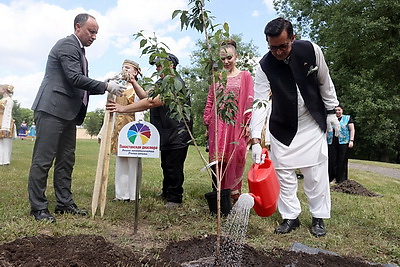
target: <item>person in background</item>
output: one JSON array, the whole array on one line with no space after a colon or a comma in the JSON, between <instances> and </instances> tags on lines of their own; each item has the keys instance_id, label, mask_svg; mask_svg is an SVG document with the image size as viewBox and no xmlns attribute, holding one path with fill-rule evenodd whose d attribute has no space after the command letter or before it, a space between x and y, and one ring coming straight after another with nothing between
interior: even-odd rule
<instances>
[{"instance_id":1,"label":"person in background","mask_svg":"<svg viewBox=\"0 0 400 267\"><path fill-rule=\"evenodd\" d=\"M329 159L329 181L332 182L340 183L348 179L348 161L349 149L353 148L354 144L355 130L354 122L350 115L343 115L343 108L340 104L335 108L336 112L336 115L340 123L340 131L338 136L334 134L335 130L327 132L328 151Z\"/></svg>"},{"instance_id":2,"label":"person in background","mask_svg":"<svg viewBox=\"0 0 400 267\"><path fill-rule=\"evenodd\" d=\"M36 127L35 122L32 122L32 124L29 129L28 134L28 136L32 139L30 140L34 141L36 137Z\"/></svg>"},{"instance_id":3,"label":"person in background","mask_svg":"<svg viewBox=\"0 0 400 267\"><path fill-rule=\"evenodd\" d=\"M115 196L114 200L121 200L127 202L135 200L136 194L136 181L141 181L142 169L142 162L141 158L131 157L120 157L116 156L115 179ZM140 67L138 63L129 59L123 61L122 70L122 78L126 80L129 84L121 96L116 97L115 102L121 105L128 105L139 100L135 93L135 87L140 87L138 83L138 74L142 75ZM143 120L143 112L134 112L130 113L115 113L112 127L111 146L111 153L117 156L118 137L121 130L125 125L133 121ZM98 136L99 142L100 143L105 130L103 126Z\"/></svg>"},{"instance_id":4,"label":"person in background","mask_svg":"<svg viewBox=\"0 0 400 267\"><path fill-rule=\"evenodd\" d=\"M95 18L88 14L83 13L76 16L74 20L74 33L60 40L54 45L49 54L44 77L32 107L37 128L37 136L33 151L32 162L29 173L28 189L31 213L38 222L44 220L53 222L57 221L48 210L48 200L45 194L47 182L48 173L54 162L54 187L57 203L55 209L55 214L63 214L88 215L86 210L78 208L73 199L71 189L72 173L75 162L76 134L76 125L81 125L85 118L90 94L103 94L107 91L118 96L126 88L112 81L107 83L88 78L88 67L84 48L90 46L96 39L99 27Z\"/></svg>"},{"instance_id":5,"label":"person in background","mask_svg":"<svg viewBox=\"0 0 400 267\"><path fill-rule=\"evenodd\" d=\"M14 128L14 121L12 117L12 111L14 103L12 97L14 91L14 87L12 85L2 84L0 86L0 94L2 97L0 100L0 166L5 165L9 165L11 161L12 147L12 142L15 129Z\"/></svg>"},{"instance_id":6,"label":"person in background","mask_svg":"<svg viewBox=\"0 0 400 267\"><path fill-rule=\"evenodd\" d=\"M132 104L124 106L111 102L105 107L112 112L136 112L150 109L150 122L156 127L160 134L161 165L163 172L163 180L161 197L166 201L165 206L166 209L173 209L178 208L182 205L183 197L184 169L184 163L187 155L189 143L191 139L183 120L179 121L170 117L170 112L169 107L165 106L160 96L149 98L147 92L143 90L139 90L135 92L142 99ZM175 69L179 63L178 58L169 52L167 60L171 62L170 67ZM149 62L156 65L156 69L159 73L163 67L157 59L153 62ZM193 123L192 119L186 121L191 131ZM177 77L184 87L186 87L184 82L176 71ZM186 95L187 103L190 106L190 98L189 93ZM157 83L161 83L164 77L162 73Z\"/></svg>"},{"instance_id":7,"label":"person in background","mask_svg":"<svg viewBox=\"0 0 400 267\"><path fill-rule=\"evenodd\" d=\"M277 18L267 24L264 31L270 50L261 60L256 72L255 83L255 101L267 101L272 91L272 104L269 125L271 148L270 157L273 162L280 184L280 194L278 202L278 209L283 219L282 223L275 229L275 234L286 234L300 226L299 216L301 212L301 206L297 194L298 183L296 173L298 168L304 176L303 185L312 217L311 233L315 236L322 236L327 234L323 220L330 218L331 203L328 170L328 149L325 132L333 125L338 129L339 122L335 114L335 108L338 104L335 88L330 77L327 65L320 47L308 41L296 40L291 22L282 18ZM261 154L260 137L266 114L265 110L267 106L259 106L255 103L251 122L252 146L252 156L255 163L262 162Z\"/></svg>"},{"instance_id":8,"label":"person in background","mask_svg":"<svg viewBox=\"0 0 400 267\"><path fill-rule=\"evenodd\" d=\"M24 119L20 125L19 131L18 133L18 137L22 140L24 140L27 136L28 128L26 123Z\"/></svg>"},{"instance_id":9,"label":"person in background","mask_svg":"<svg viewBox=\"0 0 400 267\"><path fill-rule=\"evenodd\" d=\"M227 81L226 86L222 89L225 96L232 92L235 96L234 102L239 107L234 118L235 124L229 124L223 121L219 116L216 122L215 114L214 87L222 87L223 85L218 84L210 86L208 95L204 111L203 120L207 130L209 149L209 162L218 161L218 164L213 166L214 172L217 166L221 179L221 190L230 188L232 201L236 202L241 193L242 181L242 177L246 161L247 144L250 140L249 130L248 126L250 122L254 91L254 87L253 80L249 72L240 70L235 66L238 58L236 41L232 40L227 40L221 44L220 53L220 58L223 63L223 67L227 72ZM216 190L217 180L213 173L213 189ZM218 146L216 149L216 142Z\"/></svg>"}]
</instances>

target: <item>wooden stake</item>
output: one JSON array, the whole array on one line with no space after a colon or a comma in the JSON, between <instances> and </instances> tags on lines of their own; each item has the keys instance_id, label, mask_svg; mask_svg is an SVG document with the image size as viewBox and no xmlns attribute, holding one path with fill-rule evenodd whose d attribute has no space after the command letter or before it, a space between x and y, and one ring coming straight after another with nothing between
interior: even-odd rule
<instances>
[{"instance_id":1,"label":"wooden stake","mask_svg":"<svg viewBox=\"0 0 400 267\"><path fill-rule=\"evenodd\" d=\"M96 175L93 193L92 200L92 218L94 218L98 207L99 200L100 200L101 210L101 217L103 216L105 207L106 196L106 192L108 179L108 175L110 155L111 142L112 126L112 121L113 117L111 113L106 110L104 116L102 141L100 145ZM107 99L108 100L113 98L114 95L108 94Z\"/></svg>"},{"instance_id":2,"label":"wooden stake","mask_svg":"<svg viewBox=\"0 0 400 267\"><path fill-rule=\"evenodd\" d=\"M107 129L107 136L106 143L105 148L106 146L106 151L104 157L104 163L101 181L100 196L100 214L103 218L106 202L107 189L108 181L109 167L111 148L112 123L113 116L111 115L109 111L106 111L106 113L109 113L108 119L109 121L108 123L109 127L105 129Z\"/></svg>"}]
</instances>

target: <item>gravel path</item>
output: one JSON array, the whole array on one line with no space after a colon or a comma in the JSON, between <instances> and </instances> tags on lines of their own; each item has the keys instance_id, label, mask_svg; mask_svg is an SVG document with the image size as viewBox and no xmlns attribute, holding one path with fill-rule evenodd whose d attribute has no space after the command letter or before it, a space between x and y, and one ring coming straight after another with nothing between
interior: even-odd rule
<instances>
[{"instance_id":1,"label":"gravel path","mask_svg":"<svg viewBox=\"0 0 400 267\"><path fill-rule=\"evenodd\" d=\"M355 169L367 171L379 174L393 178L398 179L400 179L400 169L388 168L376 166L367 165L363 164L353 163L349 162L349 168L351 169Z\"/></svg>"}]
</instances>

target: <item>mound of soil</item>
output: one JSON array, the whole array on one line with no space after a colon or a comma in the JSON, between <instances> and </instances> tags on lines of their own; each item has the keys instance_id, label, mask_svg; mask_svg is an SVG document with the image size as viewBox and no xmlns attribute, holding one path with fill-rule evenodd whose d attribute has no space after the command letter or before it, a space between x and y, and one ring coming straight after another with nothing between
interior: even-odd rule
<instances>
[{"instance_id":1,"label":"mound of soil","mask_svg":"<svg viewBox=\"0 0 400 267\"><path fill-rule=\"evenodd\" d=\"M301 252L290 251L277 248L271 251L258 251L251 247L245 244L242 248L241 264L233 263L225 263L223 258L220 260L221 266L294 266L298 267L313 266L323 266L327 267L348 266L371 267L372 265L360 259L347 257L342 257L324 253L312 254ZM177 266L214 266L214 264L210 264L210 258L213 259L213 253L215 248L216 236L209 236L204 238L195 238L188 240L169 244L166 249L161 255L164 260L178 264ZM381 265L373 265L376 266L383 266Z\"/></svg>"},{"instance_id":2,"label":"mound of soil","mask_svg":"<svg viewBox=\"0 0 400 267\"><path fill-rule=\"evenodd\" d=\"M117 247L113 244L106 241L103 237L92 235L66 236L54 237L43 235L38 236L25 237L0 245L0 266L42 266L49 267L58 266L62 267L67 266L126 266L129 262L133 266L141 266L139 258L131 250Z\"/></svg>"},{"instance_id":3,"label":"mound of soil","mask_svg":"<svg viewBox=\"0 0 400 267\"><path fill-rule=\"evenodd\" d=\"M351 194L364 196L371 197L382 197L382 195L380 195L373 193L357 182L353 180L346 180L341 183L337 184L332 187L331 186L331 190L338 192Z\"/></svg>"},{"instance_id":4,"label":"mound of soil","mask_svg":"<svg viewBox=\"0 0 400 267\"><path fill-rule=\"evenodd\" d=\"M0 266L214 266L199 262L189 264L188 262L207 257L212 257L215 246L215 236L210 236L203 238L196 238L169 244L164 251L141 255L128 248L122 248L106 241L103 237L92 235L69 236L53 237L42 235L22 238L0 245ZM323 253L312 254L276 249L272 251L258 251L244 244L242 257L241 266L324 266L328 267L339 266L373 266L361 260L361 259L337 256Z\"/></svg>"}]
</instances>

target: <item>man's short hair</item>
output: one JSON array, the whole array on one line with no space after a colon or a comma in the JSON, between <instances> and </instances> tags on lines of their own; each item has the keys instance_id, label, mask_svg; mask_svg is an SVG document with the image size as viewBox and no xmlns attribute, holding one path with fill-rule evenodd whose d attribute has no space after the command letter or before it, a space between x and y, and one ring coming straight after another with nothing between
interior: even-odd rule
<instances>
[{"instance_id":1,"label":"man's short hair","mask_svg":"<svg viewBox=\"0 0 400 267\"><path fill-rule=\"evenodd\" d=\"M283 31L284 30L286 30L288 34L288 38L291 38L293 35L293 27L291 22L281 17L279 17L269 22L266 26L264 32L266 36L266 38L279 36Z\"/></svg>"},{"instance_id":2,"label":"man's short hair","mask_svg":"<svg viewBox=\"0 0 400 267\"><path fill-rule=\"evenodd\" d=\"M80 13L82 14L79 14L75 17L74 22L74 30L76 30L76 24L78 24L78 23L82 26L86 23L89 18L90 17L94 19L96 19L93 16L86 13Z\"/></svg>"}]
</instances>

